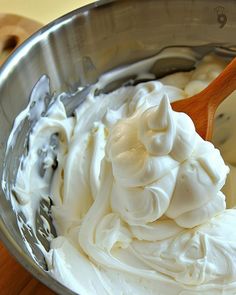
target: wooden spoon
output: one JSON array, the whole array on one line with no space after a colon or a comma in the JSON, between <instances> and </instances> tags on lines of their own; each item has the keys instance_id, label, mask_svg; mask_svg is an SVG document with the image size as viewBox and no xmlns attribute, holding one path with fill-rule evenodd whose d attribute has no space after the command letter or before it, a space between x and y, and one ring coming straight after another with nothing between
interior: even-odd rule
<instances>
[{"instance_id":1,"label":"wooden spoon","mask_svg":"<svg viewBox=\"0 0 236 295\"><path fill-rule=\"evenodd\" d=\"M214 119L215 112L220 103L232 93L236 88L236 57L230 63L218 77L214 80L203 90L199 93L189 98L188 98L174 102L171 105L174 111L183 112L190 116L193 121L195 125L196 130L201 137L206 140L211 140L213 127Z\"/></svg>"}]
</instances>

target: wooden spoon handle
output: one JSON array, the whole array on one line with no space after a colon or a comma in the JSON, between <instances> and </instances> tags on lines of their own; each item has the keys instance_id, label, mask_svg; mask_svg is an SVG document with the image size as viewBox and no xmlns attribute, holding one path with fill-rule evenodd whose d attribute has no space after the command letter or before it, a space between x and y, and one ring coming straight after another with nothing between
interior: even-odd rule
<instances>
[{"instance_id":1,"label":"wooden spoon handle","mask_svg":"<svg viewBox=\"0 0 236 295\"><path fill-rule=\"evenodd\" d=\"M233 92L236 88L236 58L234 58L221 74L203 90L199 93L189 98L171 103L173 110L186 113L190 116L193 121L195 125L196 130L203 139L210 140L212 136L213 123L215 111L221 102Z\"/></svg>"},{"instance_id":2,"label":"wooden spoon handle","mask_svg":"<svg viewBox=\"0 0 236 295\"><path fill-rule=\"evenodd\" d=\"M236 58L234 58L227 66L223 72L206 88L203 90L198 94L192 97L191 99L194 99L197 95L198 99L198 101L202 99L201 103L205 102L205 105L208 105L211 109L215 111L221 102L227 97L235 90L236 90Z\"/></svg>"}]
</instances>

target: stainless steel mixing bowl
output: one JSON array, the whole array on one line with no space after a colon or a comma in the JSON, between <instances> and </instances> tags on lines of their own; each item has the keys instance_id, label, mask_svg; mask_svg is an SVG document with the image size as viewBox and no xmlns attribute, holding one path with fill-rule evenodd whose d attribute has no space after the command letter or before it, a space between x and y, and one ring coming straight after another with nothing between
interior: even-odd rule
<instances>
[{"instance_id":1,"label":"stainless steel mixing bowl","mask_svg":"<svg viewBox=\"0 0 236 295\"><path fill-rule=\"evenodd\" d=\"M115 67L154 55L163 47L171 45L185 45L189 46L213 43L225 44L229 47L234 45L236 26L236 6L234 0L223 1L189 0L127 0L123 1L101 1L72 12L53 22L42 29L25 42L8 60L0 70L0 156L1 168L0 175L2 180L6 143L16 115L25 107L32 89L35 84L44 73L50 77L52 92L72 91L81 86L94 83L100 74ZM36 261L32 259L30 254L26 247L17 225L17 219L8 196L1 188L0 197L0 220L1 238L12 254L36 277L59 294L73 294L49 276L47 272L44 259L39 251L35 249ZM14 157L11 161L14 165ZM14 170L14 166L9 168Z\"/></svg>"}]
</instances>

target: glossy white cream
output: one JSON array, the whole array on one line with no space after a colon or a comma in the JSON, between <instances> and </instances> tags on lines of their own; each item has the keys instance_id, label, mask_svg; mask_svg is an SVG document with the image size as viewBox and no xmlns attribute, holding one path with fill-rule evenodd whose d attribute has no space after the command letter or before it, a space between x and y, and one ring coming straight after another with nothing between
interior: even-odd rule
<instances>
[{"instance_id":1,"label":"glossy white cream","mask_svg":"<svg viewBox=\"0 0 236 295\"><path fill-rule=\"evenodd\" d=\"M50 274L80 295L108 294L112 295L149 294L181 295L202 294L234 294L236 287L236 209L226 210L225 197L221 191L229 171L219 152L212 144L201 139L195 131L193 123L187 115L172 111L170 102L190 95L199 91L218 75L225 65L221 60L207 56L195 71L188 73L178 73L164 78L160 81L147 82L136 86L122 87L112 93L95 96L92 88L87 100L75 111L75 117L67 118L65 109L60 99L56 100L49 110L46 116L38 120L30 137L30 147L28 156L24 160L25 168L19 170L15 190L23 201L21 207L33 228L33 217L40 198L50 195L53 201L52 214L59 237L52 239L50 252L46 254ZM40 177L38 169L39 150L48 150L43 165L46 172ZM51 152L48 142L53 134L57 136L60 145ZM57 170L51 171L56 154L58 165ZM98 84L105 83L106 76L100 80ZM33 200L35 193L38 197ZM115 77L107 76L111 80Z\"/></svg>"}]
</instances>

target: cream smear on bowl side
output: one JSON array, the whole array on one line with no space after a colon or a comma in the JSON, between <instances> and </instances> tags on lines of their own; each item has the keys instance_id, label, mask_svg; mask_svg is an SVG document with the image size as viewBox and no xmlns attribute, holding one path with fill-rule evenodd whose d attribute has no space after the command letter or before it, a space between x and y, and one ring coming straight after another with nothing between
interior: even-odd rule
<instances>
[{"instance_id":1,"label":"cream smear on bowl side","mask_svg":"<svg viewBox=\"0 0 236 295\"><path fill-rule=\"evenodd\" d=\"M170 103L175 100L190 96L198 92L208 85L225 68L225 62L216 56L206 56L193 71L173 74L159 80L121 87L107 94L101 93L97 96L95 89L103 87L114 80L122 78L124 74L131 76L138 71L140 77L152 77L147 74L153 63L153 59L102 76L96 85L92 87L86 99L75 111L73 116L68 116L61 95L54 99L43 116L37 117L29 137L28 153L21 161L21 168L18 169L14 191L21 203L15 203L15 210L23 212L29 226L35 231L35 218L41 198L51 199L53 223L56 229L57 237L50 235L50 249L47 251L41 247L46 259L50 274L72 290L82 295L103 294L166 294L235 294L236 286L236 232L236 212L234 208L226 209L225 197L221 190L225 183L229 168L225 164L218 150L209 142L204 141L196 132L192 121L186 114L172 111ZM30 110L29 106L18 118L8 144L8 148L14 145L14 134L19 122ZM45 227L51 228L45 220Z\"/></svg>"}]
</instances>

